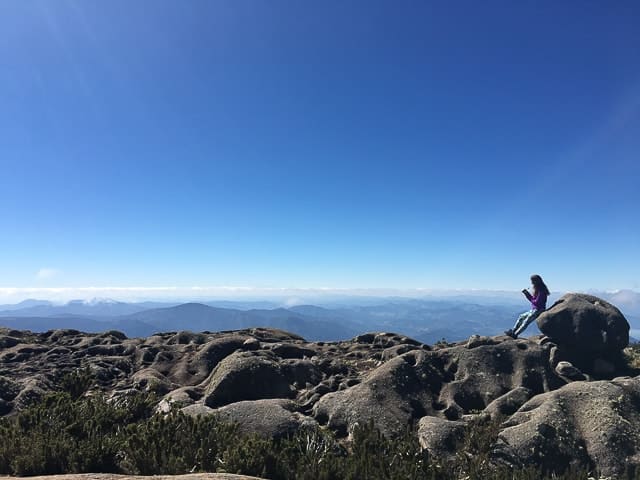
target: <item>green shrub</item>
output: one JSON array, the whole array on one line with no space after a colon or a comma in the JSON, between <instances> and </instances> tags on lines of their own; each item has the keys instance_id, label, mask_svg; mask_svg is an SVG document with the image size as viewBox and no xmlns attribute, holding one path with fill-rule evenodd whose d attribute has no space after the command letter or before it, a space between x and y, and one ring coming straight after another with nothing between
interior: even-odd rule
<instances>
[{"instance_id":1,"label":"green shrub","mask_svg":"<svg viewBox=\"0 0 640 480\"><path fill-rule=\"evenodd\" d=\"M289 439L285 439L280 442L278 452L277 473L273 478L286 479L313 480L325 480L341 478L347 453L346 449L339 444L330 432L320 429L306 429L300 431Z\"/></svg>"},{"instance_id":2,"label":"green shrub","mask_svg":"<svg viewBox=\"0 0 640 480\"><path fill-rule=\"evenodd\" d=\"M46 395L40 402L26 409L14 418L0 420L0 473L22 475L88 472L119 472L119 457L124 440L122 426L151 417L154 399L140 394L135 394L109 403L103 395L79 398L74 398L66 391Z\"/></svg>"},{"instance_id":3,"label":"green shrub","mask_svg":"<svg viewBox=\"0 0 640 480\"><path fill-rule=\"evenodd\" d=\"M76 370L72 372L64 374L57 382L60 390L69 394L72 399L77 399L86 393L95 383L95 378L89 366L84 367L86 368Z\"/></svg>"},{"instance_id":4,"label":"green shrub","mask_svg":"<svg viewBox=\"0 0 640 480\"><path fill-rule=\"evenodd\" d=\"M277 478L276 471L276 465L278 457L278 449L275 442L255 436L249 436L236 441L227 448L223 455L222 464L220 471L254 476L260 476L266 478Z\"/></svg>"},{"instance_id":5,"label":"green shrub","mask_svg":"<svg viewBox=\"0 0 640 480\"><path fill-rule=\"evenodd\" d=\"M236 442L239 436L235 425L220 422L215 416L206 416L192 417L174 411L166 416L157 415L145 421L132 424L127 427L126 431L122 464L124 470L130 473L143 475L164 474L178 474L193 471L206 471L215 472L220 465L225 449Z\"/></svg>"},{"instance_id":6,"label":"green shrub","mask_svg":"<svg viewBox=\"0 0 640 480\"><path fill-rule=\"evenodd\" d=\"M353 437L349 459L346 465L345 478L352 480L369 478L392 479L429 479L436 478L434 468L429 461L426 451L420 448L417 437L414 431L408 429L402 437L393 440L385 438L374 425L372 420L358 427L357 425L352 434Z\"/></svg>"}]
</instances>

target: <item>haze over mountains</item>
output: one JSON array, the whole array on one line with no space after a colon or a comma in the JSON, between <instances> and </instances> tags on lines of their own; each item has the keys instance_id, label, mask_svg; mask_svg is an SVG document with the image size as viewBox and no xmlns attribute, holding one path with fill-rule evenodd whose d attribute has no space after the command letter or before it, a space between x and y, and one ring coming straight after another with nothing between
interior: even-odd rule
<instances>
[{"instance_id":1,"label":"haze over mountains","mask_svg":"<svg viewBox=\"0 0 640 480\"><path fill-rule=\"evenodd\" d=\"M200 303L187 303L151 301L130 303L108 299L74 300L64 304L56 304L50 301L29 299L13 305L0 305L0 326L38 331L62 328L70 328L87 332L99 332L109 330L120 330L130 337L143 337L162 331L225 331L259 326L284 329L312 341L328 341L348 339L367 331L391 331L407 335L426 343L433 343L443 338L454 342L474 334L496 335L512 325L516 315L527 308L527 302L517 294L503 295L460 293L441 297L413 298L385 297L350 297L329 299L319 305L304 304L285 307L281 301L233 301L219 300ZM640 325L640 293L628 289L615 292L600 292L596 294L619 307L632 326L632 336L638 336ZM552 295L550 303L558 296Z\"/></svg>"}]
</instances>

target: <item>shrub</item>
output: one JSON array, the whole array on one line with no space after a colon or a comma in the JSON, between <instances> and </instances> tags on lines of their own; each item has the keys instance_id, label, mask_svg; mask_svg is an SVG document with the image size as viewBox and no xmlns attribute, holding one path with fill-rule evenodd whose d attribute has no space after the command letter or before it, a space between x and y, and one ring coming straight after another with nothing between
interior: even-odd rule
<instances>
[{"instance_id":1,"label":"shrub","mask_svg":"<svg viewBox=\"0 0 640 480\"><path fill-rule=\"evenodd\" d=\"M73 371L62 376L57 383L58 383L60 390L69 394L72 399L77 399L86 393L95 383L95 378L89 366L85 366L87 367Z\"/></svg>"},{"instance_id":2,"label":"shrub","mask_svg":"<svg viewBox=\"0 0 640 480\"><path fill-rule=\"evenodd\" d=\"M214 416L191 417L175 411L166 416L157 415L145 421L132 424L127 427L124 443L125 451L121 465L126 472L143 475L164 474L178 474L193 471L204 471L215 472L221 464L221 460L226 448L236 442L239 436L235 425L224 423Z\"/></svg>"},{"instance_id":3,"label":"shrub","mask_svg":"<svg viewBox=\"0 0 640 480\"><path fill-rule=\"evenodd\" d=\"M29 407L12 419L1 419L0 424L0 473L23 475L89 472L119 472L119 458L124 439L122 426L151 417L155 400L147 395L135 394L109 403L103 395L75 398L76 390L73 396L66 391L48 394L38 403Z\"/></svg>"},{"instance_id":4,"label":"shrub","mask_svg":"<svg viewBox=\"0 0 640 480\"><path fill-rule=\"evenodd\" d=\"M377 430L372 421L356 427L349 443L341 445L329 431L320 428L303 430L288 438L275 441L253 436L240 435L235 425L224 423L215 416L189 417L176 410L166 414L152 414L157 398L147 393L133 393L111 401L102 395L76 395L80 389L73 393L59 392L48 395L13 418L0 418L0 474L33 475L64 473L108 472L134 474L179 474L198 471L238 473L276 480L326 480L335 479L358 480L446 480L461 479L530 480L548 478L559 480L585 480L586 472L572 471L559 475L544 476L536 469L518 470L497 466L491 460L491 450L499 431L499 423L479 415L472 423L459 447L459 453L451 463L440 465L432 461L420 447L415 430L410 428L398 438L388 439ZM639 478L629 473L628 479Z\"/></svg>"}]
</instances>

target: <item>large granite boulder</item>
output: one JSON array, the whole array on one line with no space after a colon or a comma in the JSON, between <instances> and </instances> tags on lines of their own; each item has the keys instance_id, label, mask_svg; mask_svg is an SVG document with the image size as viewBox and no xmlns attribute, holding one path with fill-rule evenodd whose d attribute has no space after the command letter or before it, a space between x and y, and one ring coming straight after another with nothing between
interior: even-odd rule
<instances>
[{"instance_id":1,"label":"large granite boulder","mask_svg":"<svg viewBox=\"0 0 640 480\"><path fill-rule=\"evenodd\" d=\"M628 346L629 338L629 324L619 309L606 301L592 295L571 293L563 296L537 318L537 323L542 333L549 337L553 342L561 346L592 353L619 351Z\"/></svg>"},{"instance_id":2,"label":"large granite boulder","mask_svg":"<svg viewBox=\"0 0 640 480\"><path fill-rule=\"evenodd\" d=\"M266 351L235 352L220 362L212 373L210 382L205 391L205 405L214 408L244 400L254 400L270 398L288 398L295 394L286 375L283 371L277 357L273 353Z\"/></svg>"},{"instance_id":3,"label":"large granite boulder","mask_svg":"<svg viewBox=\"0 0 640 480\"><path fill-rule=\"evenodd\" d=\"M543 334L549 337L550 341L558 345L558 349L562 353L561 359L569 361L581 370L590 373L606 373L613 374L620 362L621 352L629 343L629 324L622 313L614 306L606 301L592 295L571 293L563 296L537 318L537 324Z\"/></svg>"}]
</instances>

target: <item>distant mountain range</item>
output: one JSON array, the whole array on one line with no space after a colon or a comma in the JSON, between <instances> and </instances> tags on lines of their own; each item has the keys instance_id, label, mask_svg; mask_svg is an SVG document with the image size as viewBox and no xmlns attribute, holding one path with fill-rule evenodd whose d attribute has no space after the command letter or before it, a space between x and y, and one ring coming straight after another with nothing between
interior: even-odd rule
<instances>
[{"instance_id":1,"label":"distant mountain range","mask_svg":"<svg viewBox=\"0 0 640 480\"><path fill-rule=\"evenodd\" d=\"M138 305L118 305L118 311L134 310L134 313L109 317L104 315L105 308L96 308L101 315L92 316L69 313L60 313L60 307L53 307L51 316L7 315L5 313L16 313L9 310L1 313L0 326L37 331L44 331L52 329L69 328L87 332L99 332L107 330L119 330L131 337L146 337L158 332L189 330L190 331L220 331L233 330L251 327L266 327L277 328L296 333L306 338L327 341L351 338L361 332L352 326L325 319L307 316L287 309L259 310L243 310L214 307L198 303L188 303L174 306L141 310Z\"/></svg>"},{"instance_id":2,"label":"distant mountain range","mask_svg":"<svg viewBox=\"0 0 640 480\"><path fill-rule=\"evenodd\" d=\"M161 302L126 303L108 299L76 300L60 305L48 301L31 299L12 305L0 305L0 326L37 331L66 328L89 332L120 330L130 337L143 337L162 331L221 331L255 327L279 328L300 335L310 341L326 341L345 340L368 331L389 331L406 335L426 343L433 343L443 338L452 341L464 339L473 334L496 335L512 325L516 315L527 308L526 300L517 297L461 295L438 298L388 298L353 299L352 305L343 300L339 304L325 305L300 305L284 308L275 302L263 301L218 301L180 304ZM621 309L632 326L632 336L640 335L640 293L626 290L612 293L590 292L609 301ZM537 329L532 325L530 333L535 333ZM551 302L559 296L552 296Z\"/></svg>"},{"instance_id":3,"label":"distant mountain range","mask_svg":"<svg viewBox=\"0 0 640 480\"><path fill-rule=\"evenodd\" d=\"M244 304L234 308L225 308L200 303L166 304L107 302L86 302L76 301L61 305L33 301L23 302L22 308L4 307L0 314L0 326L38 331L62 328L70 328L87 332L118 330L131 337L143 337L162 331L221 331L255 327L279 328L300 335L308 340L323 341L345 340L367 331L391 331L407 335L427 343L433 343L441 339L458 340L475 333L496 334L511 325L514 317L523 307L470 304L455 300L380 299L381 304L362 306L357 305L329 308L313 305L301 305L288 308L243 308L251 305Z\"/></svg>"}]
</instances>

